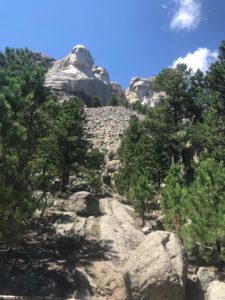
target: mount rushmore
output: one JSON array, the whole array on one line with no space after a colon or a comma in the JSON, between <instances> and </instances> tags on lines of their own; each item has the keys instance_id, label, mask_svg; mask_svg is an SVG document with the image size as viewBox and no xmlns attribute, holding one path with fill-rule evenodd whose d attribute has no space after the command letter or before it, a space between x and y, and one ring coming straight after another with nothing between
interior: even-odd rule
<instances>
[{"instance_id":1,"label":"mount rushmore","mask_svg":"<svg viewBox=\"0 0 225 300\"><path fill-rule=\"evenodd\" d=\"M98 97L104 106L114 94L120 103L126 100L131 103L138 101L151 107L155 106L155 105L163 94L155 92L151 87L151 83L155 78L141 78L137 77L132 79L129 87L125 91L117 82L111 82L109 75L106 69L100 66L95 65L94 59L88 49L82 45L76 45L68 55L60 60L52 62L52 60L45 79L45 86L49 88L58 95L62 99L67 98L73 95L81 97L88 105L92 97Z\"/></svg>"}]
</instances>

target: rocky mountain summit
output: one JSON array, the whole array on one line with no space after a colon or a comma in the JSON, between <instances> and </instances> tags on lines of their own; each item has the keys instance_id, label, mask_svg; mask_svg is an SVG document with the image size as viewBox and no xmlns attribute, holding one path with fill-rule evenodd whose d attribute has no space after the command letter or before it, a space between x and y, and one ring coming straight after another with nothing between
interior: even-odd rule
<instances>
[{"instance_id":1,"label":"rocky mountain summit","mask_svg":"<svg viewBox=\"0 0 225 300\"><path fill-rule=\"evenodd\" d=\"M45 86L50 88L56 92L62 92L69 96L74 95L82 97L87 103L93 97L98 97L104 105L108 100L109 100L113 93L118 93L118 97L121 96L121 92L122 88L118 84L112 83L111 85L108 72L102 67L94 65L94 60L91 55L89 51L85 46L81 45L77 45L72 49L71 53L62 59L58 61L56 61L53 65L48 71L46 75Z\"/></svg>"},{"instance_id":2,"label":"rocky mountain summit","mask_svg":"<svg viewBox=\"0 0 225 300\"><path fill-rule=\"evenodd\" d=\"M80 97L88 104L93 97L98 97L104 105L114 94L120 103L126 100L131 103L138 101L150 107L154 106L164 94L155 92L151 87L151 82L155 79L133 78L128 89L123 90L119 83L109 81L111 80L106 69L100 66L95 65L93 57L87 48L82 45L77 45L72 50L70 54L60 60L55 62L51 60L50 67L46 75L45 86L49 88L59 96L62 100L75 95ZM40 59L40 54L36 53L37 59Z\"/></svg>"}]
</instances>

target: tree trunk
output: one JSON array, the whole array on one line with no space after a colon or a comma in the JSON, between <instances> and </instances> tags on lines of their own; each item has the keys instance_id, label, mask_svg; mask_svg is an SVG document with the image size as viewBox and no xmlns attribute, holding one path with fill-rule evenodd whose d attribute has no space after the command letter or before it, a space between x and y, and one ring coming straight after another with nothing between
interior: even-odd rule
<instances>
[{"instance_id":1,"label":"tree trunk","mask_svg":"<svg viewBox=\"0 0 225 300\"><path fill-rule=\"evenodd\" d=\"M141 200L141 212L142 222L142 226L146 225L145 224L145 209L146 211L145 206L144 200Z\"/></svg>"},{"instance_id":2,"label":"tree trunk","mask_svg":"<svg viewBox=\"0 0 225 300\"><path fill-rule=\"evenodd\" d=\"M66 189L68 188L66 188L69 182L69 175L70 175L68 170L63 170L62 174L61 185L61 192L66 192Z\"/></svg>"},{"instance_id":3,"label":"tree trunk","mask_svg":"<svg viewBox=\"0 0 225 300\"><path fill-rule=\"evenodd\" d=\"M220 240L217 240L216 243L216 248L217 264L218 270L221 271L223 270L223 263L221 259L221 255L222 251L221 248L221 244Z\"/></svg>"}]
</instances>

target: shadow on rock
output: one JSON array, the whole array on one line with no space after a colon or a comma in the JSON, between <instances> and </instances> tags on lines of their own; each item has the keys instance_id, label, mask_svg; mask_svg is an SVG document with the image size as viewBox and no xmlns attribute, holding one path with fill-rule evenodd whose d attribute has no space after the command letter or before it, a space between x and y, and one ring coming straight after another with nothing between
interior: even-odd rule
<instances>
[{"instance_id":1,"label":"shadow on rock","mask_svg":"<svg viewBox=\"0 0 225 300\"><path fill-rule=\"evenodd\" d=\"M23 245L16 249L12 249L6 253L0 253L0 262L1 266L0 277L0 286L1 294L9 295L32 296L71 297L74 293L74 287L78 284L73 280L77 281L75 276L71 281L71 276L68 277L69 274L81 266L89 266L95 261L108 260L109 254L116 256L116 254L111 247L112 241L105 241L104 245L97 240L91 240L83 236L77 235L69 235L63 236L57 233L54 226L56 219L61 218L67 222L65 215L56 215L52 214L41 219L37 219L33 222L30 230L27 235L27 238Z\"/></svg>"},{"instance_id":2,"label":"shadow on rock","mask_svg":"<svg viewBox=\"0 0 225 300\"><path fill-rule=\"evenodd\" d=\"M198 287L198 286L197 282L195 282L189 279L187 279L186 285L186 289L185 300L204 300L204 294Z\"/></svg>"}]
</instances>

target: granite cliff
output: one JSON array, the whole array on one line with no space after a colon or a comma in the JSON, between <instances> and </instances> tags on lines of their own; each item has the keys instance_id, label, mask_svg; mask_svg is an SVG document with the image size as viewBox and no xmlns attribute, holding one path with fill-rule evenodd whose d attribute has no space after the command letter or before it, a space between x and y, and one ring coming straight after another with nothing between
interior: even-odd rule
<instances>
[{"instance_id":1,"label":"granite cliff","mask_svg":"<svg viewBox=\"0 0 225 300\"><path fill-rule=\"evenodd\" d=\"M87 104L90 101L92 97L97 97L101 100L102 104L106 104L112 95L118 93L118 97L120 97L122 88L117 84L111 84L110 80L109 75L105 68L98 66L94 65L94 60L91 55L89 51L85 46L81 45L77 45L72 49L71 53L62 59L54 63L49 69L46 75L45 86L50 88L54 92L58 94L63 94L65 98L73 95L78 96L84 99Z\"/></svg>"},{"instance_id":2,"label":"granite cliff","mask_svg":"<svg viewBox=\"0 0 225 300\"><path fill-rule=\"evenodd\" d=\"M56 61L51 60L51 64L49 64L49 69L46 75L45 86L49 88L62 100L75 95L80 97L84 100L86 104L90 103L92 97L98 97L104 106L114 94L119 101L121 103L125 100L131 103L138 101L150 107L154 107L155 105L164 94L155 92L151 87L151 81L155 79L135 78L132 79L129 87L125 91L117 82L111 82L109 75L106 69L100 66L95 65L93 57L87 48L82 45L77 45L72 50L70 54L60 60Z\"/></svg>"}]
</instances>

